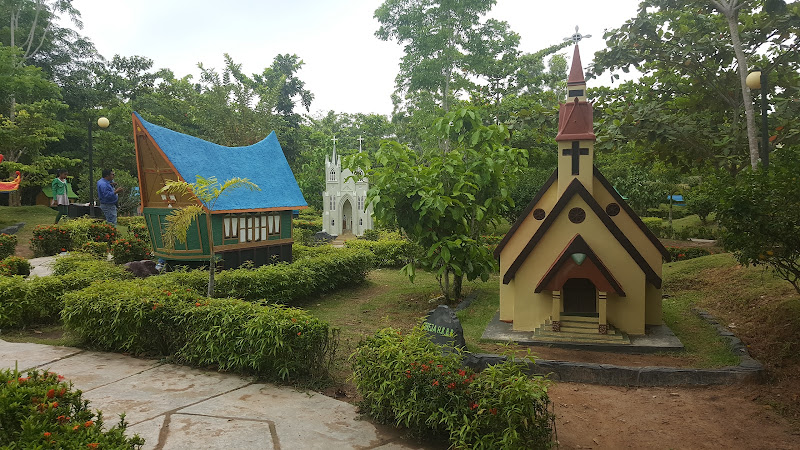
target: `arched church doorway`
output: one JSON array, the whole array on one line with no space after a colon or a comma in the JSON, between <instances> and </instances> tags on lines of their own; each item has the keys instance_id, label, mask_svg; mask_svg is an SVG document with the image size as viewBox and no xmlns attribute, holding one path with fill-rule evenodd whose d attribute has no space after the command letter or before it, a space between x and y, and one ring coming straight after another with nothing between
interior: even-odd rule
<instances>
[{"instance_id":1,"label":"arched church doorway","mask_svg":"<svg viewBox=\"0 0 800 450\"><path fill-rule=\"evenodd\" d=\"M352 205L349 199L346 199L343 204L342 209L342 234L352 233L353 216L352 211L353 210Z\"/></svg>"},{"instance_id":2,"label":"arched church doorway","mask_svg":"<svg viewBox=\"0 0 800 450\"><path fill-rule=\"evenodd\" d=\"M564 313L597 313L596 289L593 283L589 279L583 278L571 278L565 282L562 288L562 294L564 309Z\"/></svg>"}]
</instances>

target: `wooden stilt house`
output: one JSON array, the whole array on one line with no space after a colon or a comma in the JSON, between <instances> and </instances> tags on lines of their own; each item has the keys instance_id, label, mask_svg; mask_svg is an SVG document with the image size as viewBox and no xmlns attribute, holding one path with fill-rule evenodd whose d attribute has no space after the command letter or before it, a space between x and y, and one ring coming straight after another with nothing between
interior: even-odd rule
<instances>
[{"instance_id":1,"label":"wooden stilt house","mask_svg":"<svg viewBox=\"0 0 800 450\"><path fill-rule=\"evenodd\" d=\"M279 261L291 261L292 235L292 210L308 208L274 132L258 143L244 147L225 147L152 124L134 112L132 117L142 206L156 257L185 262L209 260L211 243L225 268L234 268L249 260L257 266ZM177 243L174 251L164 248L162 237L167 215L174 210L200 201L157 193L168 180L179 180L194 183L198 175L208 179L214 177L221 183L235 177L246 178L257 185L261 190L236 189L226 192L216 203L212 211L205 208L205 214L211 214L211 230L206 226L207 220L203 215L191 225L186 244Z\"/></svg>"}]
</instances>

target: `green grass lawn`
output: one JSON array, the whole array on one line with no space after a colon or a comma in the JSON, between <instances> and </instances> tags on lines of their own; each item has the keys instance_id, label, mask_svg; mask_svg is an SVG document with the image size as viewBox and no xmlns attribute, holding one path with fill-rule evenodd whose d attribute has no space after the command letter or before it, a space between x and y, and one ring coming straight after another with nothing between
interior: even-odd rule
<instances>
[{"instance_id":1,"label":"green grass lawn","mask_svg":"<svg viewBox=\"0 0 800 450\"><path fill-rule=\"evenodd\" d=\"M26 258L33 258L33 253L29 246L29 242L33 235L33 229L39 224L50 225L54 223L57 212L46 206L28 206L14 207L0 206L0 228L2 228L22 222L26 225L16 233L17 237L17 246L16 255Z\"/></svg>"}]
</instances>

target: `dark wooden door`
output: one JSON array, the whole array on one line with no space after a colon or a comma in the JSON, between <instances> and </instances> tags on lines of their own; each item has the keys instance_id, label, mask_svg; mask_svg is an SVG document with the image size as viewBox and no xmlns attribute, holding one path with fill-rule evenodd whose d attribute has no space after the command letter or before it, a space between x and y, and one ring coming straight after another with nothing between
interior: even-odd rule
<instances>
[{"instance_id":1,"label":"dark wooden door","mask_svg":"<svg viewBox=\"0 0 800 450\"><path fill-rule=\"evenodd\" d=\"M589 279L583 278L571 278L565 283L562 289L562 296L564 304L564 313L597 313L596 300L596 290L594 285Z\"/></svg>"}]
</instances>

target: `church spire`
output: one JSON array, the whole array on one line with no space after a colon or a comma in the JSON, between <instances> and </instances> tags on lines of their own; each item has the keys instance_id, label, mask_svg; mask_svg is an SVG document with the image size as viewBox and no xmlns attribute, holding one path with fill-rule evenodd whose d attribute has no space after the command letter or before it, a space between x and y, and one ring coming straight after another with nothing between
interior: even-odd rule
<instances>
[{"instance_id":1,"label":"church spire","mask_svg":"<svg viewBox=\"0 0 800 450\"><path fill-rule=\"evenodd\" d=\"M578 179L591 194L592 190L594 143L596 139L593 129L593 114L592 105L587 101L586 92L586 84L578 46L577 42L583 37L578 33L576 27L576 33L572 38L575 43L571 68L567 82L567 102L560 106L558 132L556 139L558 146L559 167L558 172L558 194L559 196L574 179Z\"/></svg>"}]
</instances>

